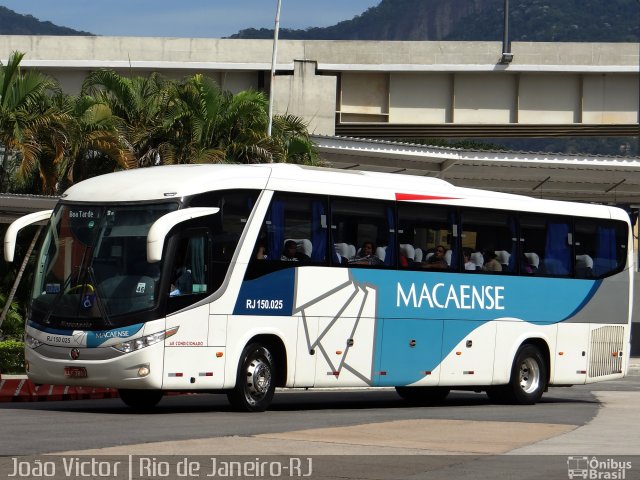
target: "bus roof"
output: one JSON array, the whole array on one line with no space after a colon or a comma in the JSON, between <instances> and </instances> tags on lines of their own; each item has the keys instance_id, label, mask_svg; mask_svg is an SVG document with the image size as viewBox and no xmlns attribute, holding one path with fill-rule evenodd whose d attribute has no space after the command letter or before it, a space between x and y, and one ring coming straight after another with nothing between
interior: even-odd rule
<instances>
[{"instance_id":1,"label":"bus roof","mask_svg":"<svg viewBox=\"0 0 640 480\"><path fill-rule=\"evenodd\" d=\"M185 197L209 191L227 189L259 189L392 200L435 203L573 215L624 218L627 213L621 210L617 212L606 206L537 199L525 196L459 187L437 178L350 170L343 170L287 164L232 165L228 164L196 164L140 168L117 172L88 179L69 188L63 195L64 201L85 202L126 202L153 201Z\"/></svg>"}]
</instances>

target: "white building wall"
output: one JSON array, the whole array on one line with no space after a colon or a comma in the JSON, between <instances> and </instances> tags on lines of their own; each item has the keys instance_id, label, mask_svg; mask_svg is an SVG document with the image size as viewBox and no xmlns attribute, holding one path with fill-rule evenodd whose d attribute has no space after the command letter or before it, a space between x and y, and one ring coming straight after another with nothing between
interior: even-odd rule
<instances>
[{"instance_id":1,"label":"white building wall","mask_svg":"<svg viewBox=\"0 0 640 480\"><path fill-rule=\"evenodd\" d=\"M581 106L580 95L581 91L580 84L580 76L573 74L536 74L523 74L520 80L519 95L519 122L526 124L566 124L579 123Z\"/></svg>"},{"instance_id":2,"label":"white building wall","mask_svg":"<svg viewBox=\"0 0 640 480\"><path fill-rule=\"evenodd\" d=\"M511 123L512 114L516 108L515 102L516 96L514 75L493 75L489 73L480 74L456 74L454 88L454 110L453 123L492 124Z\"/></svg>"},{"instance_id":3,"label":"white building wall","mask_svg":"<svg viewBox=\"0 0 640 480\"><path fill-rule=\"evenodd\" d=\"M389 122L401 124L432 123L448 123L451 118L451 102L453 86L452 81L452 75L447 73L393 73L390 77L389 95L390 99L389 114Z\"/></svg>"},{"instance_id":4,"label":"white building wall","mask_svg":"<svg viewBox=\"0 0 640 480\"><path fill-rule=\"evenodd\" d=\"M583 113L582 122L596 124L609 123L618 123L622 124L638 122L639 91L638 76L630 74L626 75L598 74L584 75L583 94Z\"/></svg>"}]
</instances>

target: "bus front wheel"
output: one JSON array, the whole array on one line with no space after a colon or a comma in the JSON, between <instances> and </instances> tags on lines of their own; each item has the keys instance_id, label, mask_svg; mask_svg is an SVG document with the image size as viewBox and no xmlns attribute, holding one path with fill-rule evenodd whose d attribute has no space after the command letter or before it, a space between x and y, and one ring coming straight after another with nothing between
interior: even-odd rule
<instances>
[{"instance_id":1,"label":"bus front wheel","mask_svg":"<svg viewBox=\"0 0 640 480\"><path fill-rule=\"evenodd\" d=\"M242 411L251 412L261 412L266 410L272 401L275 391L275 374L273 357L269 349L259 343L251 343L243 350L237 376L235 388L228 393L228 398L232 406Z\"/></svg>"},{"instance_id":2,"label":"bus front wheel","mask_svg":"<svg viewBox=\"0 0 640 480\"><path fill-rule=\"evenodd\" d=\"M512 367L510 381L508 385L492 387L486 391L490 399L502 403L508 403L524 405L532 405L538 402L546 388L547 384L547 374L546 365L543 356L538 347L530 344L526 344L521 347L517 353Z\"/></svg>"},{"instance_id":3,"label":"bus front wheel","mask_svg":"<svg viewBox=\"0 0 640 480\"><path fill-rule=\"evenodd\" d=\"M137 410L146 410L154 407L159 403L163 396L163 392L160 390L143 390L119 389L118 392L121 399L127 406Z\"/></svg>"}]
</instances>

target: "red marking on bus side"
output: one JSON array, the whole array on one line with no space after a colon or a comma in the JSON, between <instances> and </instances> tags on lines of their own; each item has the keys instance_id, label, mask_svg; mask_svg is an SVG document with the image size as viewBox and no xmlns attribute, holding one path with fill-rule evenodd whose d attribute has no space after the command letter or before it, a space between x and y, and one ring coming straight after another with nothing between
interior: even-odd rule
<instances>
[{"instance_id":1,"label":"red marking on bus side","mask_svg":"<svg viewBox=\"0 0 640 480\"><path fill-rule=\"evenodd\" d=\"M397 201L408 200L458 200L461 198L455 197L439 196L431 195L411 194L399 193L395 194Z\"/></svg>"}]
</instances>

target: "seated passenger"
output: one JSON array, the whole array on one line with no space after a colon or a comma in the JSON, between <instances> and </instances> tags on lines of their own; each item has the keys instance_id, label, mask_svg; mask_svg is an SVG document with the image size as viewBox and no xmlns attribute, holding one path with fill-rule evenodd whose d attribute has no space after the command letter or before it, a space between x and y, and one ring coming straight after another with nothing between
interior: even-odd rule
<instances>
[{"instance_id":1,"label":"seated passenger","mask_svg":"<svg viewBox=\"0 0 640 480\"><path fill-rule=\"evenodd\" d=\"M171 285L170 296L176 296L192 294L193 292L193 278L191 270L185 267L180 267L175 274L175 278Z\"/></svg>"},{"instance_id":2,"label":"seated passenger","mask_svg":"<svg viewBox=\"0 0 640 480\"><path fill-rule=\"evenodd\" d=\"M353 257L349 260L349 264L362 265L379 265L383 263L374 253L376 249L373 243L369 241L365 241L362 246L359 252Z\"/></svg>"},{"instance_id":3,"label":"seated passenger","mask_svg":"<svg viewBox=\"0 0 640 480\"><path fill-rule=\"evenodd\" d=\"M520 272L526 274L531 274L535 273L535 269L529 262L528 258L523 253L521 257Z\"/></svg>"},{"instance_id":4,"label":"seated passenger","mask_svg":"<svg viewBox=\"0 0 640 480\"><path fill-rule=\"evenodd\" d=\"M305 262L309 261L309 257L303 253L297 252L297 243L293 240L287 240L284 245L283 253L280 258L281 261L288 261Z\"/></svg>"},{"instance_id":5,"label":"seated passenger","mask_svg":"<svg viewBox=\"0 0 640 480\"><path fill-rule=\"evenodd\" d=\"M426 269L447 270L449 266L445 258L445 254L446 250L444 246L440 245L435 248L433 255L429 256L425 262L422 262L421 266Z\"/></svg>"},{"instance_id":6,"label":"seated passenger","mask_svg":"<svg viewBox=\"0 0 640 480\"><path fill-rule=\"evenodd\" d=\"M264 244L265 243L259 243L256 245L255 254L255 259L258 260L267 260L269 259L266 248Z\"/></svg>"},{"instance_id":7,"label":"seated passenger","mask_svg":"<svg viewBox=\"0 0 640 480\"><path fill-rule=\"evenodd\" d=\"M471 260L471 256L472 250L469 248L464 248L463 250L464 264L464 269L468 271L475 271L476 269L476 264L472 261Z\"/></svg>"},{"instance_id":8,"label":"seated passenger","mask_svg":"<svg viewBox=\"0 0 640 480\"><path fill-rule=\"evenodd\" d=\"M484 254L485 262L482 268L483 271L494 272L502 272L502 267L501 263L497 259L497 254L492 250L487 250Z\"/></svg>"}]
</instances>

